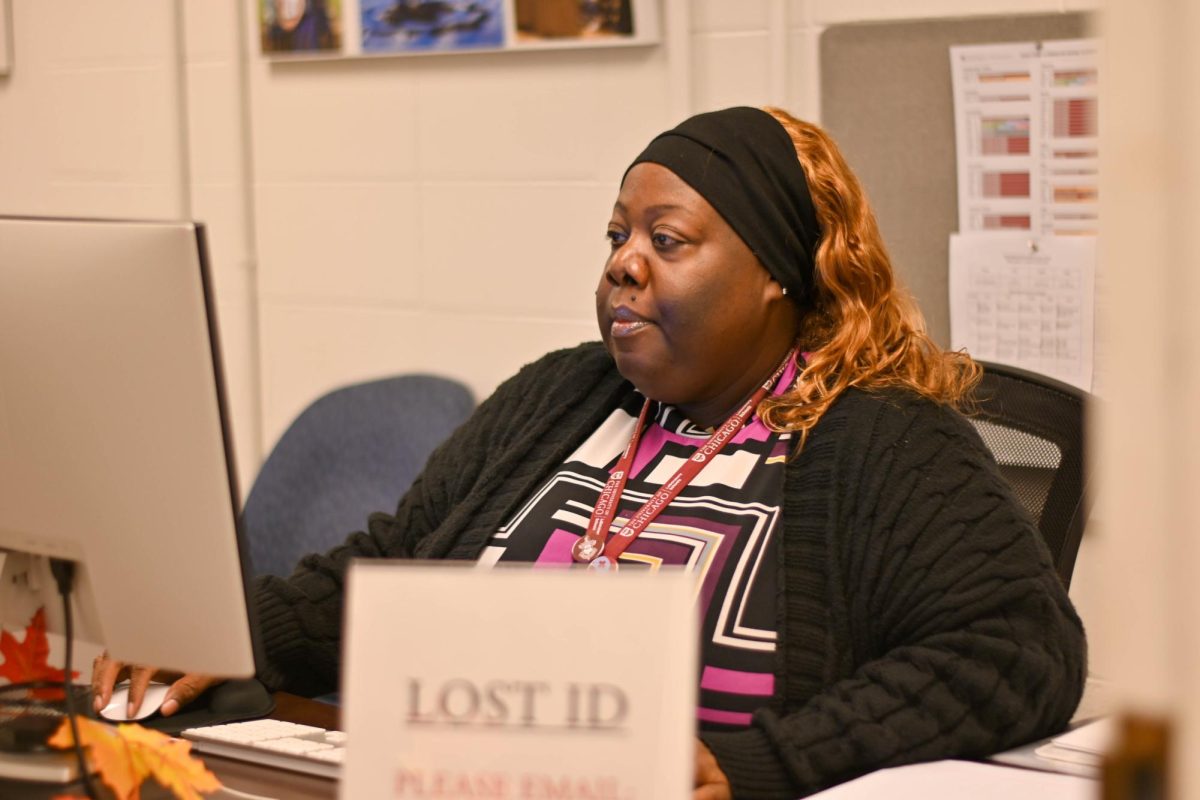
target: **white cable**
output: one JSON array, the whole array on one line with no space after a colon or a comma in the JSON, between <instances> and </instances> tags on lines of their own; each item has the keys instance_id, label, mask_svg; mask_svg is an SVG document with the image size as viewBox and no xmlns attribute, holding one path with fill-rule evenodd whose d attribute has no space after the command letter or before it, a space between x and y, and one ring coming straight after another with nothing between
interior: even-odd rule
<instances>
[{"instance_id":1,"label":"white cable","mask_svg":"<svg viewBox=\"0 0 1200 800\"><path fill-rule=\"evenodd\" d=\"M218 799L226 797L236 800L278 800L278 798L270 797L243 792L224 786L209 797Z\"/></svg>"}]
</instances>

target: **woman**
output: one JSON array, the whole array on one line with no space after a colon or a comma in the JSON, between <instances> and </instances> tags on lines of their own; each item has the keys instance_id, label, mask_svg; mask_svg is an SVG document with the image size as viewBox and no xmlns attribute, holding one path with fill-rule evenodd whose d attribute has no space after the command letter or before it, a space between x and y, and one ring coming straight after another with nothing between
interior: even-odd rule
<instances>
[{"instance_id":1,"label":"woman","mask_svg":"<svg viewBox=\"0 0 1200 800\"><path fill-rule=\"evenodd\" d=\"M703 571L700 710L695 798L792 798L885 766L953 756L979 756L1062 729L1079 701L1085 674L1083 631L1030 521L1017 505L978 436L954 407L965 403L978 371L965 356L940 352L922 331L920 316L898 293L874 220L853 174L825 133L776 109L735 108L694 117L655 139L626 172L607 231L612 247L596 293L602 342L552 353L510 379L436 452L393 516L373 514L367 529L325 555L308 556L289 579L267 578L257 588L257 607L268 664L261 679L271 687L312 694L336 687L344 569L355 556L577 562L608 569L683 562ZM95 682L102 700L121 665L100 664ZM177 701L189 700L205 681L188 676L172 690Z\"/></svg>"}]
</instances>

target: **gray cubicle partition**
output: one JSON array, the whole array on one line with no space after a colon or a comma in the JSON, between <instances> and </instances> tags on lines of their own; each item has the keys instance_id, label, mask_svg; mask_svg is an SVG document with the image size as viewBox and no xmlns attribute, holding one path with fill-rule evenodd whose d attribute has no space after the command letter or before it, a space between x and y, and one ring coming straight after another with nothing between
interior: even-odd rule
<instances>
[{"instance_id":1,"label":"gray cubicle partition","mask_svg":"<svg viewBox=\"0 0 1200 800\"><path fill-rule=\"evenodd\" d=\"M943 346L949 345L948 270L948 236L958 229L954 118L949 52L950 45L1071 39L1092 36L1086 14L1065 13L996 17L846 24L828 27L820 41L821 95L821 123L837 140L873 202L883 234L903 283L914 293L924 312L932 335Z\"/></svg>"}]
</instances>

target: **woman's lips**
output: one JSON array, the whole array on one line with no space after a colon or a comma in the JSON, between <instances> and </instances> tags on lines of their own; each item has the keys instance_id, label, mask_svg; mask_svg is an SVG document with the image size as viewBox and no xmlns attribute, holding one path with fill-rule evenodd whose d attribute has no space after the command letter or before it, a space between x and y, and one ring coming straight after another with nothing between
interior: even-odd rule
<instances>
[{"instance_id":1,"label":"woman's lips","mask_svg":"<svg viewBox=\"0 0 1200 800\"><path fill-rule=\"evenodd\" d=\"M610 328L611 335L615 337L628 337L653 324L653 323L624 306L619 306L612 311L612 320Z\"/></svg>"}]
</instances>

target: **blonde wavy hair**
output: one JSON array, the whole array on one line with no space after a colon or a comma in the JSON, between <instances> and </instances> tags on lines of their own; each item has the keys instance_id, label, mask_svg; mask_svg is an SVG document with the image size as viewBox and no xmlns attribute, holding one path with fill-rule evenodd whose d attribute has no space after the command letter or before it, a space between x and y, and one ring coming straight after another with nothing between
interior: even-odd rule
<instances>
[{"instance_id":1,"label":"blonde wavy hair","mask_svg":"<svg viewBox=\"0 0 1200 800\"><path fill-rule=\"evenodd\" d=\"M759 408L760 418L771 428L799 433L801 447L813 427L843 392L852 387L868 390L901 386L939 403L966 410L972 392L981 377L981 368L964 353L942 351L926 333L924 318L911 297L897 285L892 266L864 191L832 139L818 126L799 120L779 108L763 109L781 123L790 135L805 173L822 234L816 255L813 307L802 311L798 344L808 357L796 387L780 396L763 401Z\"/></svg>"}]
</instances>

